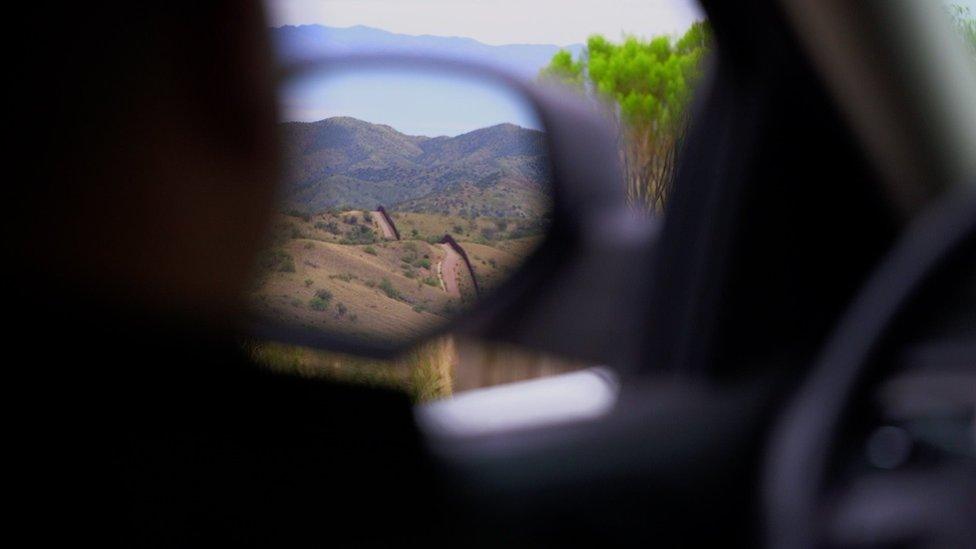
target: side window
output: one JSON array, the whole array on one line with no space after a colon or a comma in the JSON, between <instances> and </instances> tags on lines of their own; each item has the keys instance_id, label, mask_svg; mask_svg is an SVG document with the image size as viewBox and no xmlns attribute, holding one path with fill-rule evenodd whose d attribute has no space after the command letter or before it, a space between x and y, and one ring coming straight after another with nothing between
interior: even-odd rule
<instances>
[{"instance_id":1,"label":"side window","mask_svg":"<svg viewBox=\"0 0 976 549\"><path fill-rule=\"evenodd\" d=\"M362 75L343 82L280 89L286 168L282 201L254 291L254 300L269 313L309 326L354 331L380 325L387 335L447 320L474 295L499 283L538 245L549 227L549 197L546 152L538 148L541 127L528 116L501 117L503 101L449 84L422 84L413 77L381 81ZM272 39L282 62L312 59L325 55L399 53L455 58L494 66L541 85L563 85L602 107L618 132L615 142L626 174L620 184L636 215L665 215L677 157L688 123L688 108L712 46L709 27L699 6L691 0L648 2L575 0L545 1L412 0L336 1L266 0ZM449 335L430 341L392 361L371 360L264 341L252 341L247 347L256 360L276 369L403 389L421 402L475 389L571 372L596 366L579 360Z\"/></svg>"}]
</instances>

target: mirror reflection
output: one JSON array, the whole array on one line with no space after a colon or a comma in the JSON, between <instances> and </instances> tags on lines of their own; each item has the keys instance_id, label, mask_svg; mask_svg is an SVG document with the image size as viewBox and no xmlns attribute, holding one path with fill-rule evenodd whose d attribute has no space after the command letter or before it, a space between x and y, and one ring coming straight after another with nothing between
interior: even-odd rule
<instances>
[{"instance_id":1,"label":"mirror reflection","mask_svg":"<svg viewBox=\"0 0 976 549\"><path fill-rule=\"evenodd\" d=\"M322 330L355 339L398 343L440 326L493 292L510 277L546 234L551 212L551 184L544 134L529 104L519 95L496 83L437 73L374 69L307 76L284 87L280 128L285 160L284 180L269 242L261 258L252 296L257 312L275 322Z\"/></svg>"}]
</instances>

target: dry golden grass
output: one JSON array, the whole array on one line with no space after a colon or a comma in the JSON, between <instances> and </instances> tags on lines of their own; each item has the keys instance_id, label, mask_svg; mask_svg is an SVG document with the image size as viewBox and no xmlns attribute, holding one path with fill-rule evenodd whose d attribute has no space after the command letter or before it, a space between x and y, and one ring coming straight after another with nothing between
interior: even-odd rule
<instances>
[{"instance_id":1,"label":"dry golden grass","mask_svg":"<svg viewBox=\"0 0 976 549\"><path fill-rule=\"evenodd\" d=\"M474 243L463 243L463 247L468 255L482 291L490 291L508 279L511 275L523 262L524 258L492 246Z\"/></svg>"},{"instance_id":2,"label":"dry golden grass","mask_svg":"<svg viewBox=\"0 0 976 549\"><path fill-rule=\"evenodd\" d=\"M492 246L501 250L509 253L518 257L526 257L542 243L543 236L531 236L515 239L510 239L500 240L492 242Z\"/></svg>"},{"instance_id":3,"label":"dry golden grass","mask_svg":"<svg viewBox=\"0 0 976 549\"><path fill-rule=\"evenodd\" d=\"M394 212L392 216L403 238L417 238L426 240L439 239L446 234L450 234L458 240L469 240L478 237L480 229L493 227L495 223L486 219L471 221L459 216L448 216L433 214L402 212ZM454 228L462 228L460 232L455 231Z\"/></svg>"},{"instance_id":4,"label":"dry golden grass","mask_svg":"<svg viewBox=\"0 0 976 549\"><path fill-rule=\"evenodd\" d=\"M442 398L468 390L565 373L586 367L585 363L561 358L508 345L445 336L414 348L393 360L383 361L276 343L266 342L248 344L248 351L255 361L276 371L308 377L332 379L345 382L398 389L408 393L417 403Z\"/></svg>"},{"instance_id":5,"label":"dry golden grass","mask_svg":"<svg viewBox=\"0 0 976 549\"><path fill-rule=\"evenodd\" d=\"M396 359L387 361L375 360L301 347L270 342L251 342L246 345L249 354L256 362L276 371L305 377L333 379L338 381L398 389L408 393L416 403L450 396L452 391L452 380L457 358L453 340L448 337L426 343L405 353Z\"/></svg>"},{"instance_id":6,"label":"dry golden grass","mask_svg":"<svg viewBox=\"0 0 976 549\"><path fill-rule=\"evenodd\" d=\"M255 293L254 298L259 307L276 318L311 328L317 328L369 338L378 335L395 339L402 339L422 332L444 321L444 311L450 299L440 286L427 284L424 280L436 277L435 266L442 252L436 247L423 242L390 242L372 245L376 255L365 252L367 246L349 246L296 238L281 247L294 258L295 272L276 272L266 278L264 283ZM318 291L325 289L332 295L325 310L317 310L310 305ZM423 258L429 255L430 268L406 266L401 259L405 257ZM415 277L409 278L405 273L409 271Z\"/></svg>"},{"instance_id":7,"label":"dry golden grass","mask_svg":"<svg viewBox=\"0 0 976 549\"><path fill-rule=\"evenodd\" d=\"M308 216L282 214L278 216L269 261L261 279L253 290L252 299L257 309L271 319L296 326L347 335L356 339L390 342L412 339L449 322L457 312L475 303L474 288L465 268L458 275L461 299L448 294L438 275L438 265L445 257L445 247L422 239L384 240L363 232L363 227L376 227L376 215L368 222L360 211L322 213ZM480 234L477 241L459 240L471 260L483 296L509 276L539 239L486 240ZM461 223L471 231L506 226L499 220L482 219L473 222L457 217L428 214L395 213L402 234L409 234L406 227L442 235Z\"/></svg>"}]
</instances>

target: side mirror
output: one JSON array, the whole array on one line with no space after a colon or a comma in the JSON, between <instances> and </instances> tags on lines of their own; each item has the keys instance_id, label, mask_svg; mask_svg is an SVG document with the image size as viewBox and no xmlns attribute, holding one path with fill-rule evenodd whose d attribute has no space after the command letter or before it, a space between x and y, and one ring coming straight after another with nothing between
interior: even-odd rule
<instances>
[{"instance_id":1,"label":"side mirror","mask_svg":"<svg viewBox=\"0 0 976 549\"><path fill-rule=\"evenodd\" d=\"M450 60L396 55L366 55L316 59L284 68L279 90L284 168L272 232L257 267L251 298L253 335L277 341L380 357L391 355L447 329L473 331L499 322L518 323L510 316L520 303L543 294L553 272L570 261L571 250L606 233L626 206L614 130L595 104L569 91L536 85L492 68Z\"/></svg>"}]
</instances>

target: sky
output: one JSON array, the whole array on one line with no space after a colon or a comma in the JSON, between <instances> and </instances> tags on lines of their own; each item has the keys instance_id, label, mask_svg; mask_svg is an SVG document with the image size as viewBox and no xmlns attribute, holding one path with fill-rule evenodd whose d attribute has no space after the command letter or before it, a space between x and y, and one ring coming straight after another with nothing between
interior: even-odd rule
<instances>
[{"instance_id":1,"label":"sky","mask_svg":"<svg viewBox=\"0 0 976 549\"><path fill-rule=\"evenodd\" d=\"M542 129L531 106L520 96L508 89L485 81L466 79L444 74L391 70L341 72L296 82L281 91L284 120L311 122L335 116L349 116L372 123L388 125L406 134L430 136L455 135L505 122L528 128Z\"/></svg>"},{"instance_id":2,"label":"sky","mask_svg":"<svg viewBox=\"0 0 976 549\"><path fill-rule=\"evenodd\" d=\"M542 44L562 46L584 43L590 35L598 33L612 39L628 34L646 37L663 34L681 35L694 21L704 18L695 0L265 0L272 26L318 24L334 27L367 26L401 34L467 37L491 45L516 44ZM283 114L287 120L311 121L338 115L351 116L376 123L388 124L401 131L417 135L454 135L501 122L510 122L525 127L540 127L531 111L520 98L512 98L508 92L473 82L461 82L406 75L352 75L331 80L307 81L284 91Z\"/></svg>"},{"instance_id":3,"label":"sky","mask_svg":"<svg viewBox=\"0 0 976 549\"><path fill-rule=\"evenodd\" d=\"M266 0L272 26L318 24L339 27L362 25L408 35L463 36L488 44L552 44L560 46L584 43L589 35L599 33L609 38L630 34L647 37L662 34L680 35L692 22L705 18L695 0ZM474 83L400 74L396 75L354 75L329 81L311 81L286 91L283 98L284 116L289 120L311 121L338 115L352 116L375 123L389 124L401 131L417 135L454 135L500 122L509 122L528 127L539 127L529 108L501 90ZM941 2L969 6L976 14L976 0L949 0Z\"/></svg>"},{"instance_id":4,"label":"sky","mask_svg":"<svg viewBox=\"0 0 976 549\"><path fill-rule=\"evenodd\" d=\"M553 44L562 46L585 42L589 35L599 33L609 38L617 38L625 34L644 36L682 33L691 23L705 17L694 0L266 0L272 26L308 24L320 24L338 27L364 25L398 33L415 35L424 34L468 37L489 44Z\"/></svg>"}]
</instances>

